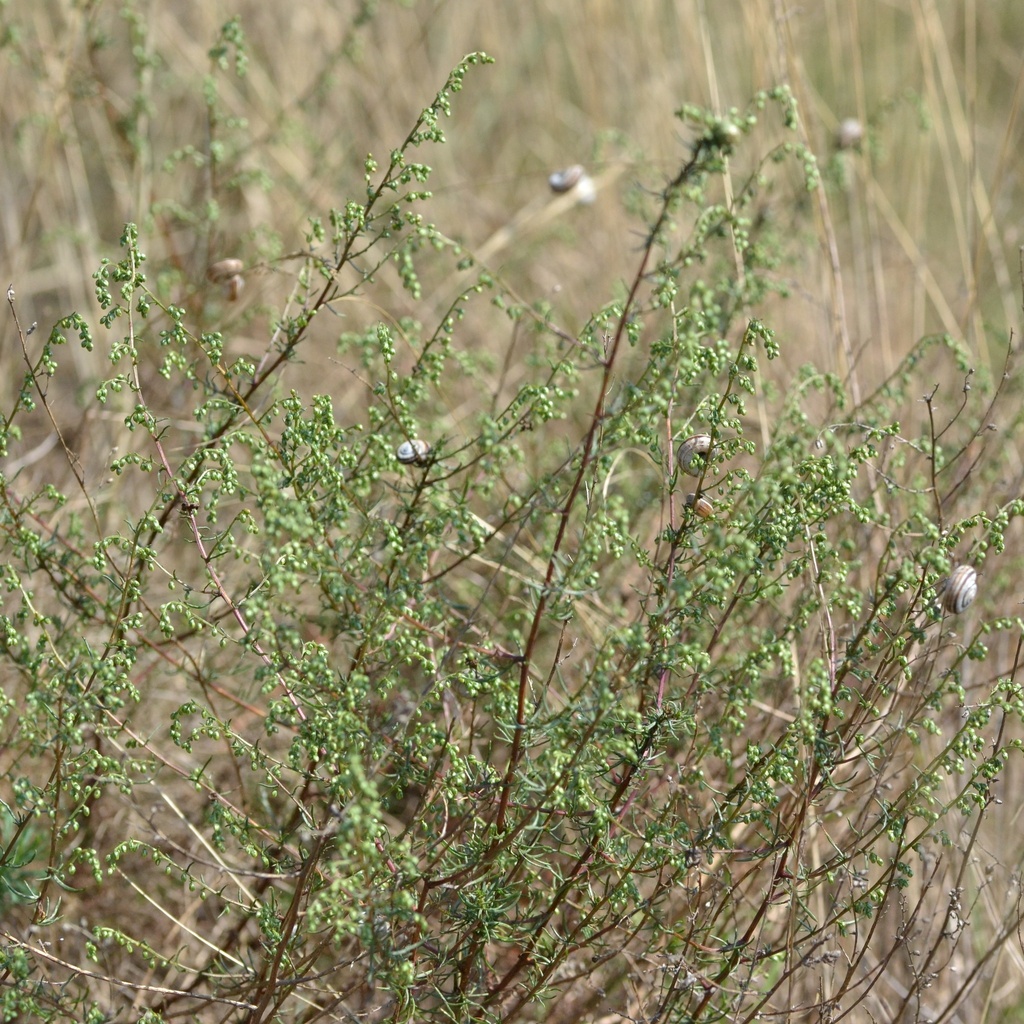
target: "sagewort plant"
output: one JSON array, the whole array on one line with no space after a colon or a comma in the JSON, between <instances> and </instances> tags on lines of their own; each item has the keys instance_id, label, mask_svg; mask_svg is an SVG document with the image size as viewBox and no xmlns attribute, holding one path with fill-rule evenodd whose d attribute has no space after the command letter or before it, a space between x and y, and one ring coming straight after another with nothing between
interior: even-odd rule
<instances>
[{"instance_id":1,"label":"sagewort plant","mask_svg":"<svg viewBox=\"0 0 1024 1024\"><path fill-rule=\"evenodd\" d=\"M1005 535L1023 508L996 462L997 431L1013 426L1014 378L976 382L967 352L950 337L925 339L883 388L854 405L841 378L807 367L781 391L761 384L783 344L759 308L786 280L757 202L766 188L820 189L787 89L760 92L745 111L680 110L689 141L670 179L638 193L634 276L576 331L546 303L521 296L431 218L428 157L466 77L489 58L467 56L388 158L366 157L363 191L311 220L303 243L255 271L288 277L292 290L255 349L240 354L231 331L259 329L230 312L252 276L239 254L215 254L208 277L175 299L133 224L95 274L96 304L33 334L11 287L7 311L23 363L21 390L3 418L3 695L0 994L6 1019L259 1021L896 1020L980 1019L1020 921L1011 872L983 837L1014 820L999 792L1020 740L1019 621L1000 574ZM87 421L121 424L101 479L88 476L57 396L63 348L76 338L101 382L78 402ZM327 322L353 386L346 399L284 387L282 371L305 359L314 327ZM10 453L42 424L49 436L50 479ZM405 297L392 309L370 300L379 279L396 277ZM957 386L922 386L923 368L938 369Z\"/></svg>"}]
</instances>

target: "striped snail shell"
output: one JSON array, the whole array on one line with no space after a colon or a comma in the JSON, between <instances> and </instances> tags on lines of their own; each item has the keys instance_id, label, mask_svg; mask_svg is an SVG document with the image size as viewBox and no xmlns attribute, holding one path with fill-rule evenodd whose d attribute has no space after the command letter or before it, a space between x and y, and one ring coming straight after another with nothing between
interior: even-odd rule
<instances>
[{"instance_id":1,"label":"striped snail shell","mask_svg":"<svg viewBox=\"0 0 1024 1024\"><path fill-rule=\"evenodd\" d=\"M425 441L418 439L411 439L403 442L398 446L395 453L398 461L403 464L410 465L421 465L425 463L430 450L430 445Z\"/></svg>"},{"instance_id":2,"label":"striped snail shell","mask_svg":"<svg viewBox=\"0 0 1024 1024\"><path fill-rule=\"evenodd\" d=\"M940 585L939 592L942 597L942 606L948 613L957 614L963 612L974 600L977 594L977 572L973 567L966 565L961 565L952 571L949 577Z\"/></svg>"},{"instance_id":3,"label":"striped snail shell","mask_svg":"<svg viewBox=\"0 0 1024 1024\"><path fill-rule=\"evenodd\" d=\"M686 495L685 503L686 507L690 509L698 516L706 520L714 515L714 509L713 504L707 499L692 492Z\"/></svg>"},{"instance_id":4,"label":"striped snail shell","mask_svg":"<svg viewBox=\"0 0 1024 1024\"><path fill-rule=\"evenodd\" d=\"M681 442L677 451L677 462L685 472L692 476L700 476L706 464L707 458L711 450L712 440L710 435L701 433L690 436Z\"/></svg>"},{"instance_id":5,"label":"striped snail shell","mask_svg":"<svg viewBox=\"0 0 1024 1024\"><path fill-rule=\"evenodd\" d=\"M578 204L591 204L595 201L597 194L597 188L592 178L587 174L582 166L577 164L551 174L548 179L549 185L553 192L560 194L573 192L573 197Z\"/></svg>"},{"instance_id":6,"label":"striped snail shell","mask_svg":"<svg viewBox=\"0 0 1024 1024\"><path fill-rule=\"evenodd\" d=\"M549 177L548 182L552 191L556 193L564 193L573 189L584 176L584 169L581 165L577 164L553 173Z\"/></svg>"}]
</instances>

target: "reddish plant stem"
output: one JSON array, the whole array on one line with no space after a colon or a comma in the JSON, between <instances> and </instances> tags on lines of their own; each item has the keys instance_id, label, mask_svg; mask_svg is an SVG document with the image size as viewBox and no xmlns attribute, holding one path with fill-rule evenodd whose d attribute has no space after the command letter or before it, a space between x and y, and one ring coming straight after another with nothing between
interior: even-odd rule
<instances>
[{"instance_id":1,"label":"reddish plant stem","mask_svg":"<svg viewBox=\"0 0 1024 1024\"><path fill-rule=\"evenodd\" d=\"M516 770L522 756L530 673L560 554L566 537L572 513L594 457L597 437L604 421L605 407L614 369L629 320L655 246L668 219L672 197L701 163L704 152L704 140L695 147L694 154L664 191L662 207L656 222L650 233L628 295L617 322L614 334L603 363L603 371L588 431L583 442L581 459L568 495L559 514L559 524L549 556L543 584L521 661L516 720L496 820L497 832L505 832L507 811Z\"/></svg>"}]
</instances>

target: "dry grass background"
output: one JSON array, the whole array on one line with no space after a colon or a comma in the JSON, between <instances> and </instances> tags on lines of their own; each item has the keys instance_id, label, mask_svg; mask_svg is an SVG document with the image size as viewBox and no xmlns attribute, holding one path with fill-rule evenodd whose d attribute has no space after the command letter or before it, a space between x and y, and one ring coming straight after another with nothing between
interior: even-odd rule
<instances>
[{"instance_id":1,"label":"dry grass background","mask_svg":"<svg viewBox=\"0 0 1024 1024\"><path fill-rule=\"evenodd\" d=\"M531 300L548 299L565 327L576 328L631 274L642 228L623 200L660 187L679 165L688 137L673 114L685 101L720 109L745 105L755 89L788 81L802 103L804 134L827 172L827 189L801 199L788 189L760 211L794 261L779 272L791 283L794 299L762 310L784 343L773 371L784 385L804 361L851 376L854 397L868 395L920 336L938 329L966 339L981 367L1001 365L1009 329L1019 321L1020 167L1023 14L1016 4L903 0L895 3L663 2L372 3L242 4L239 8L251 58L245 79L217 75L223 111L246 125L210 124L200 85L212 67L208 51L234 8L219 4L127 4L14 1L4 6L7 43L0 68L3 181L0 226L7 279L15 283L24 318L44 324L91 303L92 274L128 221L140 222L151 278L162 277L166 298L187 304L211 259L232 254L254 267L241 309L207 311L208 326L229 327L231 351L260 352L291 287L290 263L276 258L301 248L306 219L359 194L365 155L385 156L398 143L458 58L480 48L496 57L446 127L450 145L430 151L433 219ZM360 389L332 359L336 323L316 327L317 345L287 377L288 386L325 388L341 398ZM550 170L580 161L597 176L602 190L592 208L552 207L545 185ZM253 179L234 184L172 155L223 144L229 168ZM866 128L860 151L835 152L836 128L851 116ZM118 438L96 426L91 432L98 473ZM410 308L406 297L382 282L378 302L398 316ZM81 353L70 353L83 386L104 371ZM429 295L441 313L457 284L440 281ZM472 343L502 354L509 339L481 336ZM347 311L350 328L375 317L368 309ZM759 154L747 152L734 171L737 181ZM18 457L31 453L41 438L27 436ZM8 336L5 358L18 362Z\"/></svg>"},{"instance_id":2,"label":"dry grass background","mask_svg":"<svg viewBox=\"0 0 1024 1024\"><path fill-rule=\"evenodd\" d=\"M12 2L4 7L9 39L1 70L4 192L0 207L6 268L26 308L41 322L88 303L93 271L129 219L142 223L152 269L169 265L195 280L213 255L233 253L250 262L299 248L306 218L359 191L365 153L383 156L403 138L416 115L462 54L480 48L496 57L446 128L450 144L430 154L435 220L445 231L486 254L527 296L551 296L569 323L579 322L630 273L638 227L620 200L633 184L656 189L679 164L687 137L672 113L685 101L720 109L744 105L755 89L788 80L801 100L807 139L824 166L834 160L834 136L842 118L857 117L867 129L863 148L840 159L843 184L796 207L790 194L763 211L794 242L796 301L769 312L781 322L786 372L806 358L844 370L836 330L845 326L865 391L924 333L939 329L965 337L982 360L996 362L1018 309L1021 66L1024 14L1015 3L902 2L817 4L661 2L385 3L361 26L356 4L240 5L251 61L245 80L220 79L226 111L248 121L247 130L215 129L243 169L266 171L273 183L231 190L186 163L163 170L164 160L184 146L203 150L211 133L198 84L211 67L207 51L233 8L219 4L129 5L130 19L109 3ZM578 160L606 177L598 203L554 218L541 207L550 170ZM252 284L245 302L273 307L289 284L270 273ZM204 205L215 200L224 214L213 234L201 223ZM153 65L137 73L129 48L136 47Z\"/></svg>"},{"instance_id":3,"label":"dry grass background","mask_svg":"<svg viewBox=\"0 0 1024 1024\"><path fill-rule=\"evenodd\" d=\"M643 225L628 208L672 175L686 155L687 134L673 114L685 101L723 110L744 105L756 89L787 81L801 102L803 132L825 173L818 193L779 188L760 212L791 258L777 271L793 292L790 300L770 300L759 314L777 330L783 353L769 369L781 389L807 361L846 376L854 394L869 395L924 333L943 330L966 340L980 370L1001 371L1009 337L1020 325L1021 176L1024 9L1017 0L818 2L683 0L525 0L398 3L80 3L13 0L2 7L0 232L6 280L14 283L21 319L46 329L66 312L92 310L92 275L103 256L114 256L124 222L139 222L151 280L172 302L193 302L210 260L235 255L252 268L241 302L229 307L213 298L195 309L201 323L225 332L230 350L261 353L292 286L288 255L302 248L305 219L360 194L365 155L387 156L463 54L484 49L497 63L473 74L444 130L450 142L423 155L433 168L431 220L496 269L521 296L549 301L566 328L578 328L634 272ZM365 306L345 305L345 323L319 321L300 363L288 367L283 383L305 395L330 391L341 408L362 406L363 386L333 357L337 332L377 319L370 300L397 316L415 310L395 282L382 276ZM102 481L111 450L125 444L120 416L83 418L83 396L105 371L102 359L67 348L75 372L61 379L57 414L90 479ZM247 125L210 124L200 89L219 28L235 13L240 14L250 56L247 77L218 76L221 104ZM1015 806L992 818L978 846L1012 892L1024 852ZM549 171L578 161L586 164L601 185L594 205L577 208L549 197ZM31 480L68 477L67 465L47 451L43 420L10 454ZM252 176L236 185L171 156L189 146L205 152L213 138L234 152L229 165ZM1006 943L1006 966L992 972L991 1000L1015 1010L1013 986L1024 968L1018 948ZM6 409L20 385L21 352L9 324L2 336L5 373L0 394ZM469 318L466 343L503 359L512 340ZM1001 498L1020 492L1021 452L1007 439ZM840 152L834 140L841 120L853 117L865 127L861 147ZM1005 905L979 868L979 905L995 923ZM442 278L427 293L439 317L458 287ZM938 363L941 387L955 393L962 381ZM758 154L738 154L733 173L740 180ZM1021 773L1011 764L1003 781L1007 793ZM450 404L457 423L461 396L454 382ZM909 425L924 412L912 407L901 412ZM111 514L132 500L120 492Z\"/></svg>"}]
</instances>

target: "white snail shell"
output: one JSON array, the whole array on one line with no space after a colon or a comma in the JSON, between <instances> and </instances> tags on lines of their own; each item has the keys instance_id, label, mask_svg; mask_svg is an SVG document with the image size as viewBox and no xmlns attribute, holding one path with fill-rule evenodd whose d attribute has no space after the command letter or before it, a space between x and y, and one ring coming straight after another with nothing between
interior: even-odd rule
<instances>
[{"instance_id":1,"label":"white snail shell","mask_svg":"<svg viewBox=\"0 0 1024 1024\"><path fill-rule=\"evenodd\" d=\"M694 434L681 442L677 451L677 462L684 471L692 476L700 476L706 463L707 457L711 450L712 442L711 436L707 434Z\"/></svg>"},{"instance_id":2,"label":"white snail shell","mask_svg":"<svg viewBox=\"0 0 1024 1024\"><path fill-rule=\"evenodd\" d=\"M398 461L403 464L424 464L430 451L430 445L425 441L418 439L411 439L403 442L398 446L395 453Z\"/></svg>"},{"instance_id":3,"label":"white snail shell","mask_svg":"<svg viewBox=\"0 0 1024 1024\"><path fill-rule=\"evenodd\" d=\"M852 149L860 144L864 135L864 127L856 117L848 117L841 122L838 129L836 140L839 149Z\"/></svg>"},{"instance_id":4,"label":"white snail shell","mask_svg":"<svg viewBox=\"0 0 1024 1024\"><path fill-rule=\"evenodd\" d=\"M685 501L686 507L691 509L697 515L706 520L714 515L714 509L713 504L707 499L701 496L699 497L692 492L687 494Z\"/></svg>"},{"instance_id":5,"label":"white snail shell","mask_svg":"<svg viewBox=\"0 0 1024 1024\"><path fill-rule=\"evenodd\" d=\"M591 204L596 200L597 194L597 189L592 178L588 175L584 174L576 185L574 191L577 203L587 205Z\"/></svg>"},{"instance_id":6,"label":"white snail shell","mask_svg":"<svg viewBox=\"0 0 1024 1024\"><path fill-rule=\"evenodd\" d=\"M956 614L963 612L974 600L977 594L977 572L973 567L966 565L961 565L952 571L949 577L940 585L939 592L942 597L943 608L949 613Z\"/></svg>"}]
</instances>

